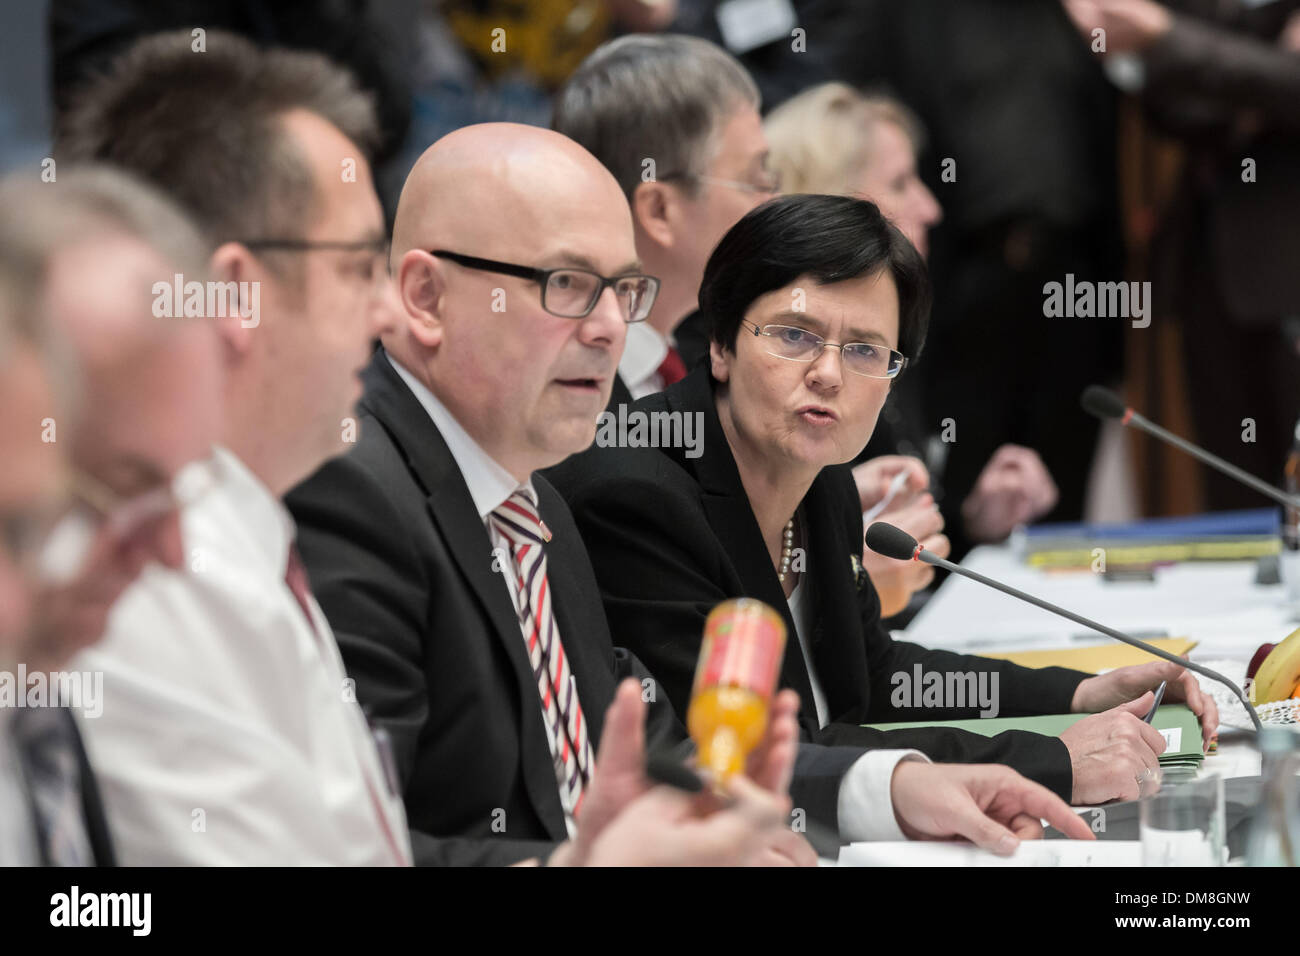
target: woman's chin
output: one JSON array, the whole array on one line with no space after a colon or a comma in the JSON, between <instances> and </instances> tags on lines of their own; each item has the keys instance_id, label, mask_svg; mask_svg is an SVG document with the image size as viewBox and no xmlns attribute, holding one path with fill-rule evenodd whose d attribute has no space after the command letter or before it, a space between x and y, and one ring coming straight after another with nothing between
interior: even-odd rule
<instances>
[{"instance_id":1,"label":"woman's chin","mask_svg":"<svg viewBox=\"0 0 1300 956\"><path fill-rule=\"evenodd\" d=\"M786 458L799 465L818 470L830 466L844 463L852 458L851 454L847 455L841 443L831 440L830 436L800 436L798 440L788 444L786 450Z\"/></svg>"}]
</instances>

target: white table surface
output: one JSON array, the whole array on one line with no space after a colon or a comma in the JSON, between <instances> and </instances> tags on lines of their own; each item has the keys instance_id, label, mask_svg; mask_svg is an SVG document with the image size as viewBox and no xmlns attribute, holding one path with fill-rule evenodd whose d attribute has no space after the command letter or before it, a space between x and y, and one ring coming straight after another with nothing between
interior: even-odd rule
<instances>
[{"instance_id":1,"label":"white table surface","mask_svg":"<svg viewBox=\"0 0 1300 956\"><path fill-rule=\"evenodd\" d=\"M1189 655L1194 661L1236 661L1240 675L1259 644L1280 641L1298 627L1287 602L1285 585L1256 586L1254 561L1187 563L1156 569L1154 582L1109 582L1093 571L1047 572L1028 566L1010 546L974 548L962 565L1121 631L1146 639L1156 632L1199 641ZM894 636L929 647L979 654L983 651L1073 647L1110 642L1106 637L971 580L951 574L906 630ZM1258 775L1261 757L1253 745L1253 734L1222 727L1218 752L1207 756L1202 772L1230 777Z\"/></svg>"},{"instance_id":2,"label":"white table surface","mask_svg":"<svg viewBox=\"0 0 1300 956\"><path fill-rule=\"evenodd\" d=\"M1280 641L1298 627L1286 603L1286 589L1283 585L1261 586L1254 584L1254 561L1188 563L1157 569L1154 582L1109 582L1093 571L1045 572L1025 565L1009 546L975 548L962 565L1118 630L1147 638L1153 630L1200 641L1191 654L1194 660L1221 658L1248 660L1260 643ZM926 646L975 653L982 650L1077 646L1107 642L1108 638L964 577L951 574L900 637Z\"/></svg>"},{"instance_id":3,"label":"white table surface","mask_svg":"<svg viewBox=\"0 0 1300 956\"><path fill-rule=\"evenodd\" d=\"M1259 644L1280 641L1299 626L1286 602L1286 587L1254 585L1254 561L1189 563L1157 569L1154 583L1109 582L1095 572L1045 572L1028 566L1010 546L974 548L962 565L1143 640L1160 633L1199 641L1189 656L1197 661L1235 661L1240 675ZM1109 643L1109 638L971 580L951 574L907 629L893 635L928 647L976 654L993 650L1063 648ZM1251 732L1222 727L1217 751L1207 756L1200 773L1230 777L1259 775L1261 761ZM1086 865L1088 861L1069 859L999 861L968 846L940 844L933 854L957 853L928 861L937 865ZM914 846L906 846L906 860L872 856L883 848L857 845L839 865L917 863ZM1110 865L1135 865L1135 860L1110 860ZM1116 848L1134 855L1138 843Z\"/></svg>"}]
</instances>

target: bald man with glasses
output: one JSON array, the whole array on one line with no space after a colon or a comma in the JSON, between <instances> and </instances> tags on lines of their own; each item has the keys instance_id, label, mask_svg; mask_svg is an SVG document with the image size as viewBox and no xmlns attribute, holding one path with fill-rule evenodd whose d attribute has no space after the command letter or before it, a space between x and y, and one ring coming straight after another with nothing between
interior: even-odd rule
<instances>
[{"instance_id":1,"label":"bald man with glasses","mask_svg":"<svg viewBox=\"0 0 1300 956\"><path fill-rule=\"evenodd\" d=\"M644 775L645 752L682 744L684 733L636 659L612 645L590 563L563 501L537 472L588 446L609 394L629 324L645 320L654 302L659 280L641 273L627 208L612 177L582 148L556 133L505 123L462 128L434 144L417 163L404 187L395 222L391 263L405 316L397 329L387 332L364 375L360 443L289 494L305 563L362 701L392 738L417 864L595 863L814 862L809 845L785 828L794 700L784 699L773 727L786 738L784 769L754 771L757 783L742 782L737 807L703 821L665 816L658 802L678 798L651 789ZM589 856L590 833L608 825L621 850L615 856ZM727 829L730 849L682 835L695 825ZM626 807L636 793L650 803Z\"/></svg>"}]
</instances>

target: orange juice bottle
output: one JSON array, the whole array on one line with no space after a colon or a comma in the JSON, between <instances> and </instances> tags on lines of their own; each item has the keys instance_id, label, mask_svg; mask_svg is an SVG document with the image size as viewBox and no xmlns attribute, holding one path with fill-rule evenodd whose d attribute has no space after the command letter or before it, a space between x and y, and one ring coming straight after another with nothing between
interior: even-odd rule
<instances>
[{"instance_id":1,"label":"orange juice bottle","mask_svg":"<svg viewBox=\"0 0 1300 956\"><path fill-rule=\"evenodd\" d=\"M725 601L713 609L707 619L687 717L687 727L698 748L700 765L723 779L743 769L746 757L764 736L769 705L777 686L786 640L786 626L779 614L763 602L745 598Z\"/></svg>"}]
</instances>

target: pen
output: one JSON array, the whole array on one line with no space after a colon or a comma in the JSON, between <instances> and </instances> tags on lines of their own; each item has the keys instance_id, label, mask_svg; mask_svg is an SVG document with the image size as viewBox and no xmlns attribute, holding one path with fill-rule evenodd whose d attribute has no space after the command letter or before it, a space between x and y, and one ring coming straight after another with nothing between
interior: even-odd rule
<instances>
[{"instance_id":1,"label":"pen","mask_svg":"<svg viewBox=\"0 0 1300 956\"><path fill-rule=\"evenodd\" d=\"M704 790L704 784L701 778L692 770L670 757L651 755L646 760L646 776L656 783L664 784L689 793L698 793Z\"/></svg>"},{"instance_id":2,"label":"pen","mask_svg":"<svg viewBox=\"0 0 1300 956\"><path fill-rule=\"evenodd\" d=\"M904 470L895 475L882 499L864 514L864 521L869 522L886 510L905 486L910 472Z\"/></svg>"},{"instance_id":3,"label":"pen","mask_svg":"<svg viewBox=\"0 0 1300 956\"><path fill-rule=\"evenodd\" d=\"M698 793L704 791L705 783L696 772L668 756L651 754L646 761L646 775L654 782L670 786L688 793ZM803 835L821 857L833 860L837 858L841 844L838 834L813 820L805 819L801 822L805 829Z\"/></svg>"},{"instance_id":4,"label":"pen","mask_svg":"<svg viewBox=\"0 0 1300 956\"><path fill-rule=\"evenodd\" d=\"M1143 720L1148 724L1152 723L1154 717L1160 705L1167 686L1167 681L1162 681L1156 690L1152 707Z\"/></svg>"}]
</instances>

